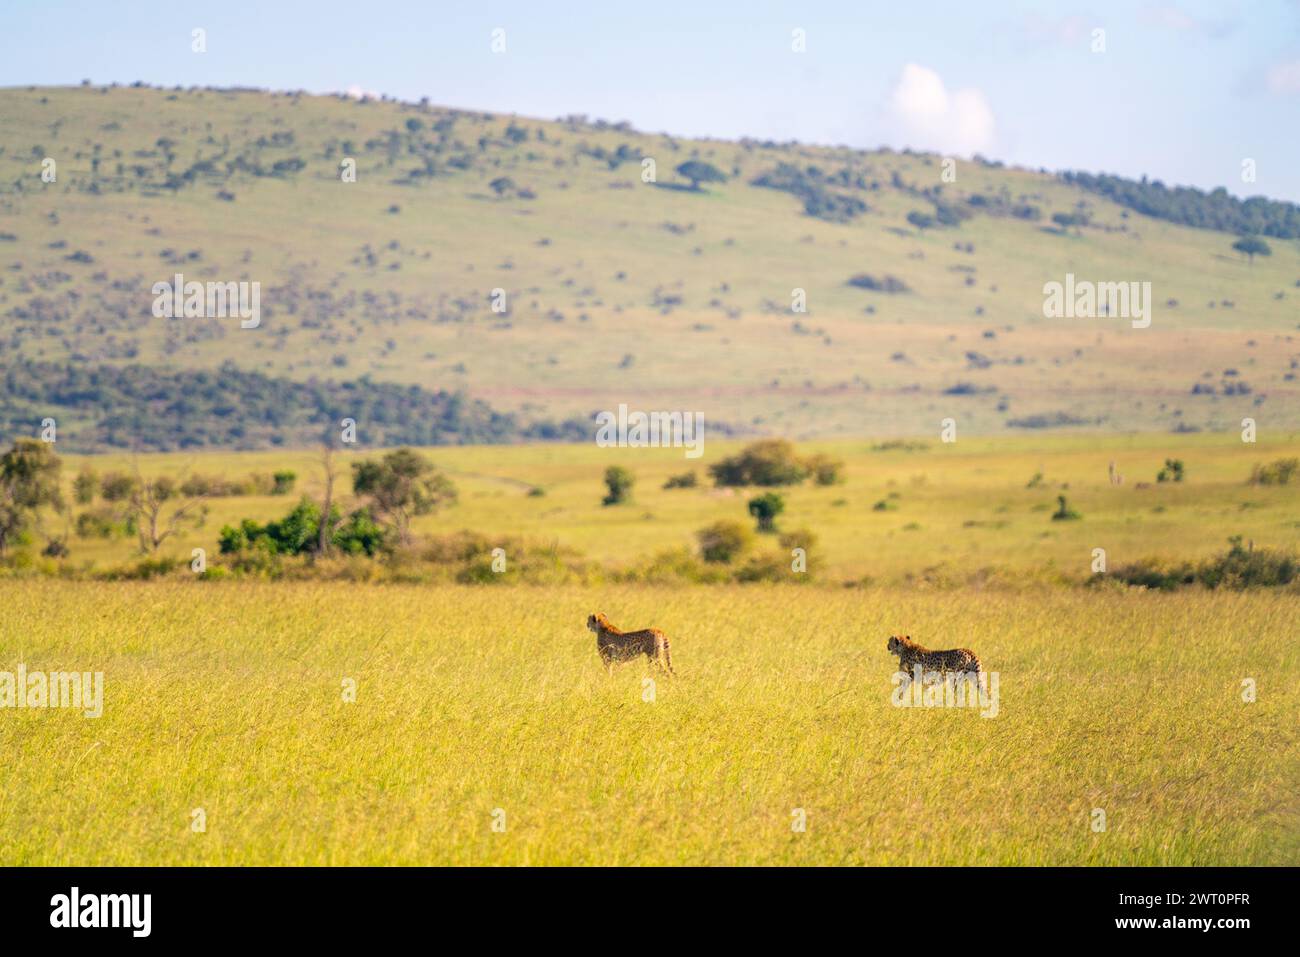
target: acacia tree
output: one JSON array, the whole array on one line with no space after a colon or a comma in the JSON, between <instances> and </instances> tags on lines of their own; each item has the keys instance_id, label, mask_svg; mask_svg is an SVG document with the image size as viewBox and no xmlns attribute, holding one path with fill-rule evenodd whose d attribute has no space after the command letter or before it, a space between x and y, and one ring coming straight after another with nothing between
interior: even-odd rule
<instances>
[{"instance_id":1,"label":"acacia tree","mask_svg":"<svg viewBox=\"0 0 1300 957\"><path fill-rule=\"evenodd\" d=\"M61 464L50 444L34 439L18 439L11 450L0 456L0 554L4 553L18 535L33 521L39 521L38 512L42 506L51 506L57 511L64 509L59 480Z\"/></svg>"},{"instance_id":2,"label":"acacia tree","mask_svg":"<svg viewBox=\"0 0 1300 957\"><path fill-rule=\"evenodd\" d=\"M676 167L676 173L691 181L691 190L699 191L701 182L725 182L727 178L719 169L711 164L700 160L689 160Z\"/></svg>"},{"instance_id":3,"label":"acacia tree","mask_svg":"<svg viewBox=\"0 0 1300 957\"><path fill-rule=\"evenodd\" d=\"M1247 256L1249 264L1253 266L1253 259L1255 255L1267 256L1271 255L1271 249L1266 242L1254 236L1244 236L1236 241L1233 245L1233 249Z\"/></svg>"},{"instance_id":4,"label":"acacia tree","mask_svg":"<svg viewBox=\"0 0 1300 957\"><path fill-rule=\"evenodd\" d=\"M379 460L366 460L353 464L353 490L355 494L368 500L372 513L378 518L389 523L396 532L401 544L410 544L410 522L413 517L431 513L457 499L457 491L453 483L432 464L409 448L402 448L389 453Z\"/></svg>"}]
</instances>

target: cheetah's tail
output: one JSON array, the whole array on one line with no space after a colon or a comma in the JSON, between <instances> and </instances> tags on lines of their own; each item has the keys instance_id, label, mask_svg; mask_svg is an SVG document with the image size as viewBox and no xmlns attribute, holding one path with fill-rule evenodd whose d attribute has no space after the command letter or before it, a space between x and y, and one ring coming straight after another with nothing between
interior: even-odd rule
<instances>
[{"instance_id":1,"label":"cheetah's tail","mask_svg":"<svg viewBox=\"0 0 1300 957\"><path fill-rule=\"evenodd\" d=\"M665 665L667 670L670 675L675 675L671 660L670 646L670 642L666 634L663 638L663 643L662 647Z\"/></svg>"}]
</instances>

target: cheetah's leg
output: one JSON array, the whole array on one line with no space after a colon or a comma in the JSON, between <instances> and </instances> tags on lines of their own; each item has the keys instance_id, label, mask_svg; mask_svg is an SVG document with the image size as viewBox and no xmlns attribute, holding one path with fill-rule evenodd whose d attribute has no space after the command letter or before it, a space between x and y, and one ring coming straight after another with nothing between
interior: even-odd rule
<instances>
[{"instance_id":1,"label":"cheetah's leg","mask_svg":"<svg viewBox=\"0 0 1300 957\"><path fill-rule=\"evenodd\" d=\"M675 672L672 665L669 639L665 635L661 642L658 650L662 653L664 668L669 675L675 676Z\"/></svg>"}]
</instances>

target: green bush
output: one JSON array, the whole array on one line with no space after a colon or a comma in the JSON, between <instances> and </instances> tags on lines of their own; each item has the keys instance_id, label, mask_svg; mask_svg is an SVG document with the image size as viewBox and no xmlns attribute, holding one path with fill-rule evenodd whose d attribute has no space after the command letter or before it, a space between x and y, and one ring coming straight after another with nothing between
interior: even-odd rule
<instances>
[{"instance_id":1,"label":"green bush","mask_svg":"<svg viewBox=\"0 0 1300 957\"><path fill-rule=\"evenodd\" d=\"M1281 587L1291 585L1300 579L1300 559L1290 553L1244 545L1241 535L1229 538L1230 549L1195 566L1187 562L1165 562L1154 558L1146 559L1117 568L1108 576L1094 575L1093 582L1109 576L1130 585L1168 591L1198 583L1207 588L1224 588L1239 590L1255 587Z\"/></svg>"},{"instance_id":2,"label":"green bush","mask_svg":"<svg viewBox=\"0 0 1300 957\"><path fill-rule=\"evenodd\" d=\"M98 478L93 469L88 465L83 467L74 480L73 484L75 501L79 504L91 504L94 500L98 487Z\"/></svg>"},{"instance_id":3,"label":"green bush","mask_svg":"<svg viewBox=\"0 0 1300 957\"><path fill-rule=\"evenodd\" d=\"M625 503L630 500L631 492L635 479L632 473L622 466L611 466L606 469L604 481L608 490L607 494L602 501L603 505L607 506Z\"/></svg>"},{"instance_id":4,"label":"green bush","mask_svg":"<svg viewBox=\"0 0 1300 957\"><path fill-rule=\"evenodd\" d=\"M275 472L272 477L274 483L270 494L277 495L287 495L292 491L296 478L296 473L290 470L281 470Z\"/></svg>"},{"instance_id":5,"label":"green bush","mask_svg":"<svg viewBox=\"0 0 1300 957\"><path fill-rule=\"evenodd\" d=\"M1189 563L1167 563L1157 559L1148 558L1124 565L1115 569L1107 575L1094 575L1092 582L1098 583L1109 576L1126 584L1155 590L1170 591L1196 582L1196 569Z\"/></svg>"},{"instance_id":6,"label":"green bush","mask_svg":"<svg viewBox=\"0 0 1300 957\"><path fill-rule=\"evenodd\" d=\"M1058 495L1058 507L1051 517L1052 521L1078 520L1082 517L1080 513L1069 506L1065 495Z\"/></svg>"},{"instance_id":7,"label":"green bush","mask_svg":"<svg viewBox=\"0 0 1300 957\"><path fill-rule=\"evenodd\" d=\"M107 507L100 507L79 514L75 521L75 532L78 537L85 539L97 538L108 539L123 537L133 532L125 521L113 510Z\"/></svg>"},{"instance_id":8,"label":"green bush","mask_svg":"<svg viewBox=\"0 0 1300 957\"><path fill-rule=\"evenodd\" d=\"M1180 459L1166 459L1164 466L1157 474L1156 478L1157 482L1165 482L1169 481L1178 482L1183 482L1185 473L1184 464Z\"/></svg>"},{"instance_id":9,"label":"green bush","mask_svg":"<svg viewBox=\"0 0 1300 957\"><path fill-rule=\"evenodd\" d=\"M707 563L730 563L751 548L754 542L754 535L747 526L740 522L732 520L720 520L699 531L696 536L699 543L701 555Z\"/></svg>"},{"instance_id":10,"label":"green bush","mask_svg":"<svg viewBox=\"0 0 1300 957\"><path fill-rule=\"evenodd\" d=\"M756 442L748 446L736 455L726 458L708 467L716 486L756 486L767 487L799 484L808 476L807 468L797 455L791 442L783 439L770 439Z\"/></svg>"},{"instance_id":11,"label":"green bush","mask_svg":"<svg viewBox=\"0 0 1300 957\"><path fill-rule=\"evenodd\" d=\"M757 519L757 524L759 532L775 532L775 518L785 510L785 502L781 495L775 492L769 492L749 500L748 507L749 513Z\"/></svg>"},{"instance_id":12,"label":"green bush","mask_svg":"<svg viewBox=\"0 0 1300 957\"><path fill-rule=\"evenodd\" d=\"M239 556L261 549L272 555L294 556L317 551L319 543L321 514L319 505L304 496L290 513L280 520L262 524L246 518L237 526L224 526L219 533L219 546L221 554ZM376 522L370 511L365 508L354 510L345 520L337 506L330 509L330 544L346 554L375 556L389 544L390 531Z\"/></svg>"},{"instance_id":13,"label":"green bush","mask_svg":"<svg viewBox=\"0 0 1300 957\"><path fill-rule=\"evenodd\" d=\"M1295 581L1300 573L1300 564L1294 555L1270 549L1243 546L1242 536L1234 536L1229 539L1230 549L1225 553L1204 563L1198 568L1197 577L1206 587L1213 588L1223 587L1238 590L1251 587L1278 587L1288 585Z\"/></svg>"}]
</instances>

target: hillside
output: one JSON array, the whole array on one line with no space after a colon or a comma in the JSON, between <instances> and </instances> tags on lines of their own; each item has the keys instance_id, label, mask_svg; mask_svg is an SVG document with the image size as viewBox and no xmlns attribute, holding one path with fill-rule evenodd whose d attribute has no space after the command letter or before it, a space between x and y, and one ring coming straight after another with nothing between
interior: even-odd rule
<instances>
[{"instance_id":1,"label":"hillside","mask_svg":"<svg viewBox=\"0 0 1300 957\"><path fill-rule=\"evenodd\" d=\"M106 426L104 407L75 389L0 395L0 426L34 433L44 413L73 424L59 435L69 448L297 445L352 400L338 390L418 386L420 410L448 400L472 405L414 436L376 428L367 442L509 441L574 435L566 421L626 402L634 407L699 410L716 431L814 436L932 433L951 415L965 434L1044 427L1148 431L1234 429L1245 414L1283 431L1300 411L1294 371L1300 363L1300 243L1271 238L1272 255L1249 262L1231 249L1234 235L1153 219L1061 177L981 162L957 162L955 182L943 183L941 156L767 143L691 141L578 118L554 122L440 109L430 105L265 92L88 87L0 89L0 371L75 368L80 376L127 366L126 376L183 384L187 371L232 369L260 377L230 384L226 417L258 417L233 430L210 427L217 403L189 417L170 391L140 394ZM1044 319L1042 286L1070 274L1097 282L1150 281L1155 308L1150 328L1134 329L1126 319ZM261 283L261 324L244 330L235 319L156 319L152 286L179 273L188 280ZM271 394L298 397L286 434L242 390L257 382ZM728 179L693 189L673 169L690 158L713 164ZM165 414L172 434L162 444L133 437ZM642 182L643 158L655 160L657 183ZM805 291L807 313L792 311L793 290ZM494 289L505 290L506 313L492 311ZM44 159L56 161L56 181L42 182ZM344 160L355 159L355 183L340 176ZM358 407L382 404L367 392Z\"/></svg>"}]
</instances>

